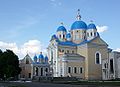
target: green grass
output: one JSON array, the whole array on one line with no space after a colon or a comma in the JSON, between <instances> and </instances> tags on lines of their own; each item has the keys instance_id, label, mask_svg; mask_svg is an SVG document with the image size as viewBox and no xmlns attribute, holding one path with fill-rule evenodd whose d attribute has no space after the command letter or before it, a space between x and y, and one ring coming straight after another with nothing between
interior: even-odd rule
<instances>
[{"instance_id":1,"label":"green grass","mask_svg":"<svg viewBox=\"0 0 120 87\"><path fill-rule=\"evenodd\" d=\"M120 86L120 82L110 81L78 81L74 82L70 81L72 82L62 82L65 84L78 85L95 85L98 86L96 85L101 86Z\"/></svg>"}]
</instances>

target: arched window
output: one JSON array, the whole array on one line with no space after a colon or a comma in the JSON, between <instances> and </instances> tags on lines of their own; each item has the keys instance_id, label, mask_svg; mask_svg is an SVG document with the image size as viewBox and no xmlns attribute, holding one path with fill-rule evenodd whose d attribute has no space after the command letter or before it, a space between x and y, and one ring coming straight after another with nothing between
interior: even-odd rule
<instances>
[{"instance_id":1,"label":"arched window","mask_svg":"<svg viewBox=\"0 0 120 87\"><path fill-rule=\"evenodd\" d=\"M67 53L69 53L69 50L67 50Z\"/></svg>"},{"instance_id":2,"label":"arched window","mask_svg":"<svg viewBox=\"0 0 120 87\"><path fill-rule=\"evenodd\" d=\"M95 55L95 63L97 64L101 64L101 54L97 52Z\"/></svg>"},{"instance_id":3,"label":"arched window","mask_svg":"<svg viewBox=\"0 0 120 87\"><path fill-rule=\"evenodd\" d=\"M77 67L74 67L74 73L77 73Z\"/></svg>"},{"instance_id":4,"label":"arched window","mask_svg":"<svg viewBox=\"0 0 120 87\"><path fill-rule=\"evenodd\" d=\"M38 67L36 67L36 76L38 76Z\"/></svg>"},{"instance_id":5,"label":"arched window","mask_svg":"<svg viewBox=\"0 0 120 87\"><path fill-rule=\"evenodd\" d=\"M80 74L84 73L83 72L83 68L81 66L79 69Z\"/></svg>"},{"instance_id":6,"label":"arched window","mask_svg":"<svg viewBox=\"0 0 120 87\"><path fill-rule=\"evenodd\" d=\"M26 59L26 64L29 64L29 59Z\"/></svg>"},{"instance_id":7,"label":"arched window","mask_svg":"<svg viewBox=\"0 0 120 87\"><path fill-rule=\"evenodd\" d=\"M71 52L74 53L74 51Z\"/></svg>"},{"instance_id":8,"label":"arched window","mask_svg":"<svg viewBox=\"0 0 120 87\"><path fill-rule=\"evenodd\" d=\"M94 36L96 36L96 32L94 32Z\"/></svg>"},{"instance_id":9,"label":"arched window","mask_svg":"<svg viewBox=\"0 0 120 87\"><path fill-rule=\"evenodd\" d=\"M71 73L71 67L68 67L68 73Z\"/></svg>"},{"instance_id":10,"label":"arched window","mask_svg":"<svg viewBox=\"0 0 120 87\"><path fill-rule=\"evenodd\" d=\"M65 35L63 35L63 40L65 37Z\"/></svg>"},{"instance_id":11,"label":"arched window","mask_svg":"<svg viewBox=\"0 0 120 87\"><path fill-rule=\"evenodd\" d=\"M61 35L58 36L61 38Z\"/></svg>"},{"instance_id":12,"label":"arched window","mask_svg":"<svg viewBox=\"0 0 120 87\"><path fill-rule=\"evenodd\" d=\"M91 31L91 35L92 37L92 33Z\"/></svg>"},{"instance_id":13,"label":"arched window","mask_svg":"<svg viewBox=\"0 0 120 87\"><path fill-rule=\"evenodd\" d=\"M89 37L89 33L87 33L88 38Z\"/></svg>"}]
</instances>

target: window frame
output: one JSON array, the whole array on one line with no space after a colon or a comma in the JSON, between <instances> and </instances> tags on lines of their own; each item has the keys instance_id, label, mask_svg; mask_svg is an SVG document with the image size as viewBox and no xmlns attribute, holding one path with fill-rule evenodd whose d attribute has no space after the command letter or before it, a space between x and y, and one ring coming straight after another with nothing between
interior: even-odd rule
<instances>
[{"instance_id":1,"label":"window frame","mask_svg":"<svg viewBox=\"0 0 120 87\"><path fill-rule=\"evenodd\" d=\"M95 64L101 64L101 54L98 50L95 54ZM96 53L97 54L99 54L99 63L97 63Z\"/></svg>"}]
</instances>

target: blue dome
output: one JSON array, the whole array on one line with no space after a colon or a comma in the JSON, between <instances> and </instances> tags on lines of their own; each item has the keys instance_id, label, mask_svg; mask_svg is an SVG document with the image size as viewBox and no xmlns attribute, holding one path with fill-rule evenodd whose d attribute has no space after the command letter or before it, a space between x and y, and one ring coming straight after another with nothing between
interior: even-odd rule
<instances>
[{"instance_id":1,"label":"blue dome","mask_svg":"<svg viewBox=\"0 0 120 87\"><path fill-rule=\"evenodd\" d=\"M67 32L66 28L64 26L60 26L57 28L57 32L60 31L62 31Z\"/></svg>"},{"instance_id":2,"label":"blue dome","mask_svg":"<svg viewBox=\"0 0 120 87\"><path fill-rule=\"evenodd\" d=\"M69 32L66 36L66 38L71 38L71 34Z\"/></svg>"},{"instance_id":3,"label":"blue dome","mask_svg":"<svg viewBox=\"0 0 120 87\"><path fill-rule=\"evenodd\" d=\"M52 38L57 39L57 37L54 33L54 35L52 35Z\"/></svg>"},{"instance_id":4,"label":"blue dome","mask_svg":"<svg viewBox=\"0 0 120 87\"><path fill-rule=\"evenodd\" d=\"M34 60L38 58L37 57L35 54L34 59Z\"/></svg>"},{"instance_id":5,"label":"blue dome","mask_svg":"<svg viewBox=\"0 0 120 87\"><path fill-rule=\"evenodd\" d=\"M88 29L96 29L96 28L95 24L92 23L88 25Z\"/></svg>"},{"instance_id":6,"label":"blue dome","mask_svg":"<svg viewBox=\"0 0 120 87\"><path fill-rule=\"evenodd\" d=\"M71 30L80 29L87 29L87 26L85 22L81 21L76 21L72 24L71 29Z\"/></svg>"},{"instance_id":7,"label":"blue dome","mask_svg":"<svg viewBox=\"0 0 120 87\"><path fill-rule=\"evenodd\" d=\"M49 57L45 56L45 60L48 60L48 58Z\"/></svg>"},{"instance_id":8,"label":"blue dome","mask_svg":"<svg viewBox=\"0 0 120 87\"><path fill-rule=\"evenodd\" d=\"M44 56L42 54L42 52L39 56L39 58L42 58L43 60Z\"/></svg>"}]
</instances>

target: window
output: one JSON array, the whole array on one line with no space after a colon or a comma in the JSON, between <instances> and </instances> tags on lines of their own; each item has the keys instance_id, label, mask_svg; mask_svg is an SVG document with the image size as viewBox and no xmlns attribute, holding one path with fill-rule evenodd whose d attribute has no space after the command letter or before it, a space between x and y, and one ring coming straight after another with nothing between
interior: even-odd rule
<instances>
[{"instance_id":1,"label":"window","mask_svg":"<svg viewBox=\"0 0 120 87\"><path fill-rule=\"evenodd\" d=\"M74 67L74 73L77 73L77 69L78 68Z\"/></svg>"},{"instance_id":2,"label":"window","mask_svg":"<svg viewBox=\"0 0 120 87\"><path fill-rule=\"evenodd\" d=\"M101 57L100 53L97 52L95 55L95 64L101 64Z\"/></svg>"},{"instance_id":3,"label":"window","mask_svg":"<svg viewBox=\"0 0 120 87\"><path fill-rule=\"evenodd\" d=\"M31 73L29 73L28 76L28 78L31 78Z\"/></svg>"},{"instance_id":4,"label":"window","mask_svg":"<svg viewBox=\"0 0 120 87\"><path fill-rule=\"evenodd\" d=\"M41 76L43 76L43 68L41 68L40 72L41 70Z\"/></svg>"},{"instance_id":5,"label":"window","mask_svg":"<svg viewBox=\"0 0 120 87\"><path fill-rule=\"evenodd\" d=\"M26 59L26 64L29 64L29 59Z\"/></svg>"},{"instance_id":6,"label":"window","mask_svg":"<svg viewBox=\"0 0 120 87\"><path fill-rule=\"evenodd\" d=\"M74 53L74 51L71 52Z\"/></svg>"},{"instance_id":7,"label":"window","mask_svg":"<svg viewBox=\"0 0 120 87\"><path fill-rule=\"evenodd\" d=\"M79 34L76 34L75 36L75 40L79 40Z\"/></svg>"},{"instance_id":8,"label":"window","mask_svg":"<svg viewBox=\"0 0 120 87\"><path fill-rule=\"evenodd\" d=\"M69 53L69 50L67 50L67 53Z\"/></svg>"},{"instance_id":9,"label":"window","mask_svg":"<svg viewBox=\"0 0 120 87\"><path fill-rule=\"evenodd\" d=\"M81 66L80 68L80 74L84 73L83 72L83 70Z\"/></svg>"},{"instance_id":10,"label":"window","mask_svg":"<svg viewBox=\"0 0 120 87\"><path fill-rule=\"evenodd\" d=\"M36 76L38 76L38 67L36 67Z\"/></svg>"},{"instance_id":11,"label":"window","mask_svg":"<svg viewBox=\"0 0 120 87\"><path fill-rule=\"evenodd\" d=\"M114 73L113 63L113 59L110 59L110 72L113 73Z\"/></svg>"},{"instance_id":12,"label":"window","mask_svg":"<svg viewBox=\"0 0 120 87\"><path fill-rule=\"evenodd\" d=\"M89 37L89 33L87 33L88 38Z\"/></svg>"},{"instance_id":13,"label":"window","mask_svg":"<svg viewBox=\"0 0 120 87\"><path fill-rule=\"evenodd\" d=\"M96 36L96 33L94 31L94 36Z\"/></svg>"},{"instance_id":14,"label":"window","mask_svg":"<svg viewBox=\"0 0 120 87\"><path fill-rule=\"evenodd\" d=\"M107 68L106 62L104 65L104 68Z\"/></svg>"},{"instance_id":15,"label":"window","mask_svg":"<svg viewBox=\"0 0 120 87\"><path fill-rule=\"evenodd\" d=\"M68 67L68 73L71 73L71 67Z\"/></svg>"},{"instance_id":16,"label":"window","mask_svg":"<svg viewBox=\"0 0 120 87\"><path fill-rule=\"evenodd\" d=\"M92 37L92 33L91 31L91 35Z\"/></svg>"},{"instance_id":17,"label":"window","mask_svg":"<svg viewBox=\"0 0 120 87\"><path fill-rule=\"evenodd\" d=\"M48 72L48 68L46 68L45 71Z\"/></svg>"},{"instance_id":18,"label":"window","mask_svg":"<svg viewBox=\"0 0 120 87\"><path fill-rule=\"evenodd\" d=\"M63 40L65 37L65 35L63 35Z\"/></svg>"},{"instance_id":19,"label":"window","mask_svg":"<svg viewBox=\"0 0 120 87\"><path fill-rule=\"evenodd\" d=\"M86 39L86 36L84 36L84 39Z\"/></svg>"},{"instance_id":20,"label":"window","mask_svg":"<svg viewBox=\"0 0 120 87\"><path fill-rule=\"evenodd\" d=\"M64 50L61 51L64 52Z\"/></svg>"},{"instance_id":21,"label":"window","mask_svg":"<svg viewBox=\"0 0 120 87\"><path fill-rule=\"evenodd\" d=\"M61 35L58 36L61 38Z\"/></svg>"}]
</instances>

